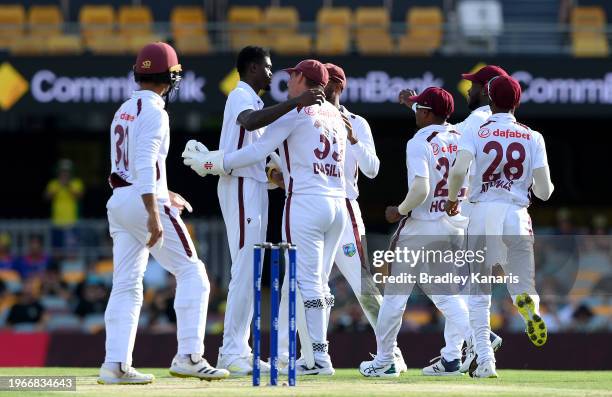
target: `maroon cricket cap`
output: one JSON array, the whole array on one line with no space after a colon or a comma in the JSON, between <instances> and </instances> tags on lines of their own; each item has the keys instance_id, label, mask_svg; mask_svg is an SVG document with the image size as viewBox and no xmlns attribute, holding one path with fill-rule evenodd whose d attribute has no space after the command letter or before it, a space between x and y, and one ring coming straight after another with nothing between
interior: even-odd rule
<instances>
[{"instance_id":1,"label":"maroon cricket cap","mask_svg":"<svg viewBox=\"0 0 612 397\"><path fill-rule=\"evenodd\" d=\"M438 87L429 87L420 94L418 95L409 97L409 100L419 105L431 108L432 112L438 116L447 118L454 112L454 100L451 94L447 91Z\"/></svg>"},{"instance_id":2,"label":"maroon cricket cap","mask_svg":"<svg viewBox=\"0 0 612 397\"><path fill-rule=\"evenodd\" d=\"M508 74L504 69L498 66L494 65L488 65L483 67L474 73L465 73L461 75L463 79L478 83L484 85L490 80L495 77L500 76L507 76Z\"/></svg>"},{"instance_id":3,"label":"maroon cricket cap","mask_svg":"<svg viewBox=\"0 0 612 397\"><path fill-rule=\"evenodd\" d=\"M290 74L294 72L300 72L309 79L319 84L324 87L328 82L329 78L329 74L325 66L320 62L316 60L312 59L308 59L300 62L294 67L285 69L283 70Z\"/></svg>"},{"instance_id":4,"label":"maroon cricket cap","mask_svg":"<svg viewBox=\"0 0 612 397\"><path fill-rule=\"evenodd\" d=\"M134 72L145 74L155 74L170 71L180 71L181 69L176 52L170 45L162 42L156 42L147 45L142 48L138 54L134 68Z\"/></svg>"},{"instance_id":5,"label":"maroon cricket cap","mask_svg":"<svg viewBox=\"0 0 612 397\"><path fill-rule=\"evenodd\" d=\"M342 89L346 88L346 83L347 83L345 74L343 69L340 67L334 64L330 63L327 63L323 66L325 66L327 70L329 75L329 79L334 81L340 84Z\"/></svg>"},{"instance_id":6,"label":"maroon cricket cap","mask_svg":"<svg viewBox=\"0 0 612 397\"><path fill-rule=\"evenodd\" d=\"M498 107L502 109L514 109L519 105L521 96L521 87L518 81L510 76L499 76L491 80L489 84L489 96L492 102Z\"/></svg>"}]
</instances>

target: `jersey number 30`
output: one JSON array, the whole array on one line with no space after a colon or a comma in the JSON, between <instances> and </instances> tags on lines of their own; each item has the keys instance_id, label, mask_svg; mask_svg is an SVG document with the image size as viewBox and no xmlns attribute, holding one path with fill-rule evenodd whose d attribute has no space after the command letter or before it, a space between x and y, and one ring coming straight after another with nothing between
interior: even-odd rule
<instances>
[{"instance_id":1,"label":"jersey number 30","mask_svg":"<svg viewBox=\"0 0 612 397\"><path fill-rule=\"evenodd\" d=\"M128 151L128 127L126 127L124 131L124 127L118 124L115 128L114 131L115 136L117 136L115 144L116 153L115 164L118 168L121 162L123 163L123 169L127 171L129 166Z\"/></svg>"}]
</instances>

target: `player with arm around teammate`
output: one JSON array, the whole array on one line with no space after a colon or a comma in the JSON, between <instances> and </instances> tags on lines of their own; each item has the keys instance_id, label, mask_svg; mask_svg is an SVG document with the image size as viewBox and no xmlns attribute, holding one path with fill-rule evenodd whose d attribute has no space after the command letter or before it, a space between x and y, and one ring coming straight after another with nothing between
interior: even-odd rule
<instances>
[{"instance_id":1,"label":"player with arm around teammate","mask_svg":"<svg viewBox=\"0 0 612 397\"><path fill-rule=\"evenodd\" d=\"M222 151L204 153L187 150L183 153L184 163L202 176L209 174L225 174L263 159L280 146L281 169L286 187L286 196L283 220L283 239L289 243L297 245L299 252L297 256L297 285L304 302L307 330L315 362L313 367L296 366L298 375L334 375L334 370L328 353L326 303L325 297L327 276L324 271L330 268L347 220L343 171L346 146L346 131L339 110L329 103L297 108L268 126L266 131L258 141L243 149L227 154ZM328 73L324 65L315 60L304 60L295 67L286 70L291 76L288 82L289 98L295 98L309 89L315 88L322 90L328 82Z\"/></svg>"},{"instance_id":2,"label":"player with arm around teammate","mask_svg":"<svg viewBox=\"0 0 612 397\"><path fill-rule=\"evenodd\" d=\"M140 373L132 367L132 355L143 297L143 278L150 253L167 270L176 277L177 286L174 304L177 320L178 352L172 361L170 372L173 376L198 378L207 380L222 379L229 375L227 370L212 368L202 356L204 351L204 337L210 286L204 265L198 258L195 248L179 215L182 208L190 209L189 204L179 195L168 191L165 163L169 147L170 136L168 115L165 109L170 92L178 87L181 68L174 49L166 43L157 42L146 46L139 52L134 69L135 79L140 87L116 112L111 127L111 174L109 178L113 193L107 204L109 227L113 243L113 284L105 315L106 337L106 358L100 370L99 384L144 384L153 382L153 375Z\"/></svg>"},{"instance_id":3,"label":"player with arm around teammate","mask_svg":"<svg viewBox=\"0 0 612 397\"><path fill-rule=\"evenodd\" d=\"M533 242L533 229L527 209L531 199L531 190L541 200L548 200L554 188L551 181L544 140L541 134L517 122L514 113L520 102L521 91L520 84L510 76L499 76L488 81L488 87L493 115L476 131L472 131L461 138L456 162L449 173L449 199L446 206L447 213L452 216L458 214L457 195L462 179L472 163L475 171L470 183L470 201L474 203L470 216L468 231L468 248L473 250L482 249L483 242L487 249L484 263L471 265L472 273L490 274L492 265L500 262L506 275L513 274L518 276L518 280L507 282L508 290L526 324L526 331L531 341L537 346L543 345L547 339L546 325L539 314L539 298L535 289ZM489 316L491 297L486 283L482 286L473 283L469 298L470 322L474 332L477 367L473 373L474 377L497 377L494 353L491 345Z\"/></svg>"},{"instance_id":4,"label":"player with arm around teammate","mask_svg":"<svg viewBox=\"0 0 612 397\"><path fill-rule=\"evenodd\" d=\"M401 221L392 243L392 250L420 250L426 247L442 245L446 246L462 239L464 225L453 221L444 213L444 206L447 196L446 178L448 170L455 158L459 135L446 121L453 111L454 105L452 95L441 88L429 87L418 96L410 97L416 108L416 122L419 129L407 144L406 155L409 189L405 199L398 207L387 207L385 215L387 220L392 223ZM394 285L386 282L383 300L378 316L375 330L377 343L377 353L373 360L362 362L359 369L361 374L367 377L395 377L400 375L395 363L393 352L407 302L415 282L409 281ZM427 292L430 297L449 322L453 322L465 335L469 328L468 310L464 301L444 286L435 293ZM450 375L460 375L461 346L446 343L452 348L445 348L441 352L445 372ZM389 272L392 277L401 277L407 267L397 259L391 264ZM416 263L413 271L427 272L425 263ZM452 271L454 267L454 263L448 265L448 270ZM418 278L418 273L411 274Z\"/></svg>"},{"instance_id":5,"label":"player with arm around teammate","mask_svg":"<svg viewBox=\"0 0 612 397\"><path fill-rule=\"evenodd\" d=\"M223 343L219 350L217 366L229 370L232 375L249 375L252 370L252 356L249 341L253 311L253 296L250 289L253 283L252 258L253 245L265 241L268 215L268 178L265 171L265 159L248 166L234 169L229 173L220 177L217 190L220 206L225 224L232 261L231 274L224 320ZM269 90L272 65L269 52L263 48L254 46L247 46L240 51L237 58L237 68L240 78L236 88L230 92L225 107L219 147L227 154L248 146L257 141L262 135L266 126L298 106L307 106L323 102L324 97L320 90L307 90L299 96L266 108L258 93ZM269 365L262 361L259 365L263 372L269 371ZM200 150L207 150L201 145Z\"/></svg>"}]
</instances>

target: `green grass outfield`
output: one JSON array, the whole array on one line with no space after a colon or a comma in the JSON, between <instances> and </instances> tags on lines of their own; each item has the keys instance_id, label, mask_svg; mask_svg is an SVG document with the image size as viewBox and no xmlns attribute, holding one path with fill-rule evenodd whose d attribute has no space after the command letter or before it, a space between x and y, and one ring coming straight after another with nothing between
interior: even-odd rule
<instances>
[{"instance_id":1,"label":"green grass outfield","mask_svg":"<svg viewBox=\"0 0 612 397\"><path fill-rule=\"evenodd\" d=\"M188 379L172 378L166 369L151 369L141 368L142 372L153 372L158 379L151 385L108 386L96 384L97 368L0 368L0 376L15 375L69 375L77 377L77 392L0 392L0 395L13 396L96 396L143 397L166 396L174 397L187 396L348 396L384 396L388 395L415 396L522 396L539 397L552 396L556 397L569 396L612 396L612 371L546 371L524 370L499 370L500 379L472 379L467 376L459 377L425 377L420 375L420 370L410 370L398 378L390 379L363 378L356 369L339 369L334 377L299 377L296 388L263 386L256 389L250 386L251 377L232 378L222 381L210 382ZM262 377L262 383L266 382L268 378ZM285 377L279 377L281 382L285 381Z\"/></svg>"}]
</instances>

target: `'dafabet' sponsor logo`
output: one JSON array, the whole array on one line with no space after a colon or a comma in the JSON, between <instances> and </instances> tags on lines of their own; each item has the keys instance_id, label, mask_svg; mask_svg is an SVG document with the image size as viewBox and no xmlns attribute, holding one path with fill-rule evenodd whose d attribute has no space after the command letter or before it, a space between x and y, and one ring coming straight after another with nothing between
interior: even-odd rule
<instances>
[{"instance_id":1,"label":"'dafabet' sponsor logo","mask_svg":"<svg viewBox=\"0 0 612 397\"><path fill-rule=\"evenodd\" d=\"M0 65L0 108L4 111L9 110L21 97L27 93L29 86L28 82L9 62L5 62Z\"/></svg>"}]
</instances>

